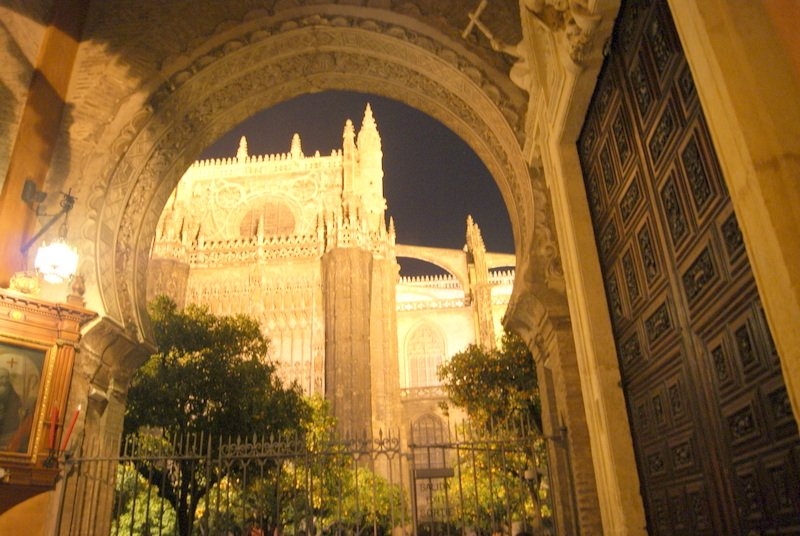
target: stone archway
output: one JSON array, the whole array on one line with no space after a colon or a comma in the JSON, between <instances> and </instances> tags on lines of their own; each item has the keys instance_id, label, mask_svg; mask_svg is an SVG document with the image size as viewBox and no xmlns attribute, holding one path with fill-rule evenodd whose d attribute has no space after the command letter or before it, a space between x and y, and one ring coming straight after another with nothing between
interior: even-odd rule
<instances>
[{"instance_id":1,"label":"stone archway","mask_svg":"<svg viewBox=\"0 0 800 536\"><path fill-rule=\"evenodd\" d=\"M350 89L392 97L431 115L452 129L472 147L493 174L507 206L518 252L529 251L533 236L533 197L529 173L520 148L520 126L524 95L511 84L494 84L502 75L469 55L459 44L432 33L423 36L416 22L394 15L388 20L343 13L326 17L312 17L300 12L294 17L285 16L280 22L265 18L263 27L252 23L228 31L213 50L198 51L170 72L165 82L144 94L131 95L121 107L114 124L121 125L109 149L90 156L88 168L97 169L106 187L96 187L88 199L90 225L85 226L84 237L96 244L94 255L97 288L104 311L143 341L149 339L145 305L146 263L156 224L164 203L185 169L203 149L220 134L257 111L303 93L328 89Z\"/></svg>"},{"instance_id":2,"label":"stone archway","mask_svg":"<svg viewBox=\"0 0 800 536\"><path fill-rule=\"evenodd\" d=\"M222 26L211 36L168 58L159 58L157 69L138 79L136 73L143 70L137 47L110 49L90 40L79 62L75 94L76 126L58 152L70 164L63 187L74 186L79 200L73 219L85 221L80 230L89 308L100 311L104 321L94 328L140 348L135 351L85 346L80 380L73 380L73 397L82 397L94 389L111 398L108 408L88 415L85 422L86 437L119 438L128 379L146 352L152 339L145 310L148 257L158 218L169 195L188 166L218 136L252 114L300 94L328 89L353 90L394 98L436 118L462 138L482 160L495 179L508 210L517 252L516 295L531 296L547 267L535 265L545 255L533 244L550 225L542 206L548 202L540 169L531 169L521 148L529 143L523 131L529 99L507 76L461 41L415 19L389 11L328 5L313 12L302 7L283 10L278 16L255 14ZM581 510L582 526L599 525L593 477L589 477L580 491L586 498ZM572 396L570 434L587 435L581 398ZM122 63L108 68L109 80L91 88L92 67L111 58ZM537 325L539 317L524 299L510 313L522 323ZM577 473L585 476L591 472L591 454L585 441ZM574 359L574 350L569 346L565 360ZM57 176L60 163L56 162L50 180ZM576 381L569 386L572 393L581 389ZM563 337L571 329L565 320ZM102 93L114 85L113 95ZM94 338L110 336L99 331ZM82 135L92 143L84 146Z\"/></svg>"}]
</instances>

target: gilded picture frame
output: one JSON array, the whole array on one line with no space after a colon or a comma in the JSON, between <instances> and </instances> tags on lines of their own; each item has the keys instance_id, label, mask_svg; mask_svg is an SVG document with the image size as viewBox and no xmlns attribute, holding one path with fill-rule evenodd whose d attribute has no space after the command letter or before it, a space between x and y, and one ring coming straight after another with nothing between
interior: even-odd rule
<instances>
[{"instance_id":1,"label":"gilded picture frame","mask_svg":"<svg viewBox=\"0 0 800 536\"><path fill-rule=\"evenodd\" d=\"M41 426L42 407L44 395L50 348L0 338L0 454L4 457L14 456L29 457L33 455L37 433Z\"/></svg>"}]
</instances>

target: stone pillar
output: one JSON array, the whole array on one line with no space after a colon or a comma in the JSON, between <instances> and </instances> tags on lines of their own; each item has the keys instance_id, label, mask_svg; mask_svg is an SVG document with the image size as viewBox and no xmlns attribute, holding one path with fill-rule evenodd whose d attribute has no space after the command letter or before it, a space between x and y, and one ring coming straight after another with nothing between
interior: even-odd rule
<instances>
[{"instance_id":1,"label":"stone pillar","mask_svg":"<svg viewBox=\"0 0 800 536\"><path fill-rule=\"evenodd\" d=\"M384 435L388 434L397 435L401 427L400 414L399 377L396 304L396 281L398 277L399 267L393 259L378 259L373 261L373 271L371 305L371 352L373 401L372 406L372 424L374 432L382 431Z\"/></svg>"},{"instance_id":2,"label":"stone pillar","mask_svg":"<svg viewBox=\"0 0 800 536\"><path fill-rule=\"evenodd\" d=\"M80 404L85 408L75 429L69 449L72 456L109 459L107 463L92 463L89 468L66 473L66 477L57 484L56 496L60 498L55 504L57 522L50 534L106 534L110 532L113 503L115 469L123 427L127 390L134 372L156 350L152 346L140 343L112 319L105 317L83 336L74 367L68 409Z\"/></svg>"},{"instance_id":3,"label":"stone pillar","mask_svg":"<svg viewBox=\"0 0 800 536\"><path fill-rule=\"evenodd\" d=\"M553 319L553 337L548 346L546 365L552 372L552 394L555 404L559 409L558 422L553 422L552 428L547 433L559 438L553 447L564 459L568 473L570 498L562 497L564 515L574 516L574 532L564 533L595 534L603 534L603 529L597 487L597 483L585 410L585 401L581 390L579 370L573 340L572 326L567 317L559 320Z\"/></svg>"},{"instance_id":4,"label":"stone pillar","mask_svg":"<svg viewBox=\"0 0 800 536\"><path fill-rule=\"evenodd\" d=\"M394 258L389 259L374 259L371 300L371 341L372 427L373 439L393 437L404 441L406 427L402 426L401 413L396 307L396 283L399 276L399 267ZM377 456L374 461L373 471L389 480L393 479L391 459L386 456Z\"/></svg>"},{"instance_id":5,"label":"stone pillar","mask_svg":"<svg viewBox=\"0 0 800 536\"><path fill-rule=\"evenodd\" d=\"M492 349L496 348L491 295L491 287L486 259L486 250L479 227L474 222L470 215L467 219L466 246L467 272L469 279L469 294L471 301L478 344L483 348Z\"/></svg>"},{"instance_id":6,"label":"stone pillar","mask_svg":"<svg viewBox=\"0 0 800 536\"><path fill-rule=\"evenodd\" d=\"M323 297L325 316L325 395L337 420L337 430L344 434L372 434L371 424L372 418L371 402L372 398L370 351L370 329L372 258L370 252L357 248L336 248L322 255Z\"/></svg>"},{"instance_id":7,"label":"stone pillar","mask_svg":"<svg viewBox=\"0 0 800 536\"><path fill-rule=\"evenodd\" d=\"M611 534L646 534L646 523L625 400L621 387L621 380L604 288L582 175L575 144L549 147L548 159L553 166L551 197L563 265L566 267L567 298L572 335L560 337L564 344L571 345L569 359L563 356L563 384L556 386L556 390L563 388L564 399L559 402L570 408L574 407L574 399L568 397L567 388L580 392L583 402L583 418L588 433L573 437L577 431L567 423L571 447L590 446L597 494L604 532ZM581 485L576 475L576 490Z\"/></svg>"},{"instance_id":8,"label":"stone pillar","mask_svg":"<svg viewBox=\"0 0 800 536\"><path fill-rule=\"evenodd\" d=\"M542 304L530 290L511 303L505 321L506 328L518 334L528 345L536 362L542 411L542 430L548 441L549 476L551 480L554 520L558 534L601 534L603 530L588 427L575 348L572 339L572 328L566 306L562 299L554 299Z\"/></svg>"}]
</instances>

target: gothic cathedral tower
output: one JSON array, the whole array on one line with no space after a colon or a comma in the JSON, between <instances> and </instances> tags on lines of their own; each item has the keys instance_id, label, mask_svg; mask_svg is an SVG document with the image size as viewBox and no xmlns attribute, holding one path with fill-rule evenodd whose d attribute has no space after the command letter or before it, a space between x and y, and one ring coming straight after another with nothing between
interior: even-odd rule
<instances>
[{"instance_id":1,"label":"gothic cathedral tower","mask_svg":"<svg viewBox=\"0 0 800 536\"><path fill-rule=\"evenodd\" d=\"M350 120L345 123L342 148L327 156L304 155L299 135L294 135L289 153L263 156L250 155L244 137L235 158L197 162L187 171L164 209L151 258L149 292L171 294L177 303L207 303L216 314L244 313L257 318L271 339L270 357L278 362L284 381L298 381L307 393L323 393L330 403L341 433L368 434L398 430L400 419L399 375L395 289L400 271L395 256L394 224L385 222L386 201L383 195L383 155L380 137L371 107L367 105L359 132Z\"/></svg>"},{"instance_id":2,"label":"gothic cathedral tower","mask_svg":"<svg viewBox=\"0 0 800 536\"><path fill-rule=\"evenodd\" d=\"M381 430L394 429L399 423L399 377L397 355L395 286L398 275L398 267L393 253L394 239L393 225L387 232L385 220L386 201L383 195L383 174L381 141L371 109L367 104L361 128L356 136L352 122L347 121L343 135L341 200L325 212L324 232L325 252L322 257L323 302L325 314L325 395L332 407L340 432L373 435Z\"/></svg>"}]
</instances>

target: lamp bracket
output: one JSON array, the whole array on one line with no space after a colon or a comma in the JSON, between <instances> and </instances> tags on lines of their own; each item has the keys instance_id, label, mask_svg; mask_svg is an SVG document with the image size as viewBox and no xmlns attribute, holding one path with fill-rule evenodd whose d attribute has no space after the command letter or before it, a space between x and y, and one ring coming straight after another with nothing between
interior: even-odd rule
<instances>
[{"instance_id":1,"label":"lamp bracket","mask_svg":"<svg viewBox=\"0 0 800 536\"><path fill-rule=\"evenodd\" d=\"M31 208L35 204L41 204L48 195L44 192L39 190L34 182L28 177L23 185L22 198Z\"/></svg>"},{"instance_id":2,"label":"lamp bracket","mask_svg":"<svg viewBox=\"0 0 800 536\"><path fill-rule=\"evenodd\" d=\"M62 215L66 215L73 208L76 198L71 195L71 189L66 193L62 193L63 197L60 204L61 210L57 213L52 215L40 214L37 206L37 216L45 216L50 218L35 235L21 246L22 255L26 255L31 246L51 227L55 224ZM22 199L31 206L35 203L40 204L47 196L46 192L39 191L31 179L27 179L23 187Z\"/></svg>"}]
</instances>

